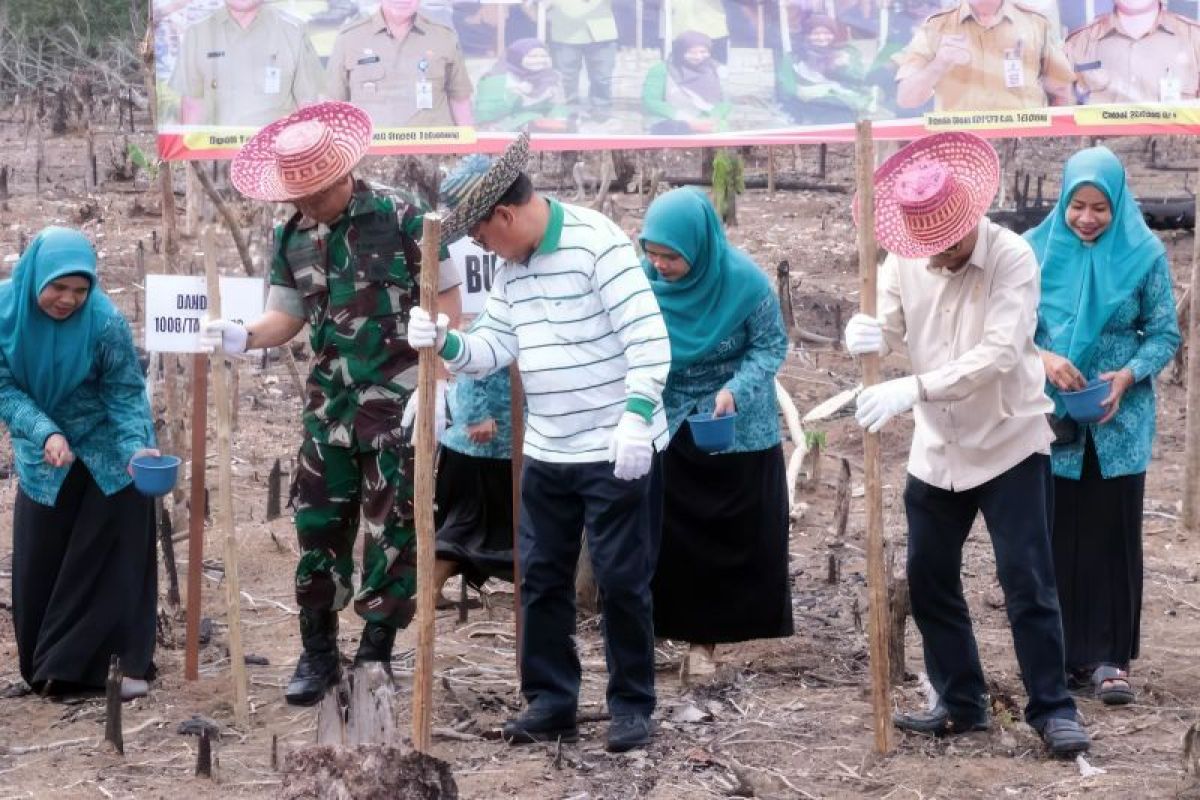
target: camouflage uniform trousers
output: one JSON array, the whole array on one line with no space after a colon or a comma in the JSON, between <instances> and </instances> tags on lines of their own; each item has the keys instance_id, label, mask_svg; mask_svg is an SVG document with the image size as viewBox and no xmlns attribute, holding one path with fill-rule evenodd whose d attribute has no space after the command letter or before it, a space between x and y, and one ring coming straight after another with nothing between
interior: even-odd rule
<instances>
[{"instance_id":1,"label":"camouflage uniform trousers","mask_svg":"<svg viewBox=\"0 0 1200 800\"><path fill-rule=\"evenodd\" d=\"M296 573L296 600L304 608L340 611L353 599L356 612L366 620L404 628L415 614L416 562L416 540L413 513L413 451L409 445L374 450L327 445L306 436L300 448L297 473L290 491L301 554ZM361 583L356 594L353 589L354 547L360 520L360 507L365 529Z\"/></svg>"}]
</instances>

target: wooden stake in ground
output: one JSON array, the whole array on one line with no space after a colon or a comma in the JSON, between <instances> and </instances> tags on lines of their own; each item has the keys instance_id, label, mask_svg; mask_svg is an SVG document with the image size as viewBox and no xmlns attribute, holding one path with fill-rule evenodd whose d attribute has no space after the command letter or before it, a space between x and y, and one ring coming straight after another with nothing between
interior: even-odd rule
<instances>
[{"instance_id":1,"label":"wooden stake in ground","mask_svg":"<svg viewBox=\"0 0 1200 800\"><path fill-rule=\"evenodd\" d=\"M509 366L510 380L511 450L512 480L512 517L514 612L516 643L516 671L520 675L520 653L523 627L522 616L520 551L519 546L519 537L521 498L521 478L523 465L524 415L525 400L521 378L517 365L513 364Z\"/></svg>"},{"instance_id":2,"label":"wooden stake in ground","mask_svg":"<svg viewBox=\"0 0 1200 800\"><path fill-rule=\"evenodd\" d=\"M416 423L414 509L417 544L417 618L418 635L414 671L412 705L412 741L415 749L427 753L431 746L435 618L436 614L434 576L435 569L434 490L434 459L436 442L434 433L435 397L439 357L431 347L420 350L417 382L418 410ZM421 307L436 321L441 216L429 213L423 220L420 283Z\"/></svg>"},{"instance_id":3,"label":"wooden stake in ground","mask_svg":"<svg viewBox=\"0 0 1200 800\"><path fill-rule=\"evenodd\" d=\"M224 578L227 594L228 643L232 673L235 721L245 730L249 724L248 686L240 620L240 588L238 564L238 548L233 514L230 385L227 358L223 353L218 353L213 360L213 377L214 397L217 415L218 485L216 522L224 538ZM221 301L215 249L215 235L211 226L206 226L203 232L204 263L207 282L208 311L212 319L219 319L221 314Z\"/></svg>"},{"instance_id":4,"label":"wooden stake in ground","mask_svg":"<svg viewBox=\"0 0 1200 800\"><path fill-rule=\"evenodd\" d=\"M193 355L193 383L192 444L190 477L191 485L189 512L187 595L186 601L185 679L191 681L198 680L199 637L206 495L206 450L208 354L199 353Z\"/></svg>"},{"instance_id":5,"label":"wooden stake in ground","mask_svg":"<svg viewBox=\"0 0 1200 800\"><path fill-rule=\"evenodd\" d=\"M106 687L105 741L119 754L124 755L123 741L121 685L123 676L118 655L113 654L110 659L110 667L107 678Z\"/></svg>"},{"instance_id":6,"label":"wooden stake in ground","mask_svg":"<svg viewBox=\"0 0 1200 800\"><path fill-rule=\"evenodd\" d=\"M881 456L879 435L864 432L864 451L869 611L868 629L875 750L880 753L891 752L892 746L890 687L888 587L884 556L883 532ZM871 122L864 120L857 123L856 157L857 161L858 242L861 312L875 317L877 293L877 249L874 232L874 148ZM880 358L876 353L862 356L863 386L869 386L880 382Z\"/></svg>"},{"instance_id":7,"label":"wooden stake in ground","mask_svg":"<svg viewBox=\"0 0 1200 800\"><path fill-rule=\"evenodd\" d=\"M1187 345L1187 404L1185 450L1185 475L1183 487L1182 523L1189 532L1200 529L1200 485L1200 225L1193 232L1193 260L1190 287L1190 304ZM1200 213L1200 195L1196 201Z\"/></svg>"}]
</instances>

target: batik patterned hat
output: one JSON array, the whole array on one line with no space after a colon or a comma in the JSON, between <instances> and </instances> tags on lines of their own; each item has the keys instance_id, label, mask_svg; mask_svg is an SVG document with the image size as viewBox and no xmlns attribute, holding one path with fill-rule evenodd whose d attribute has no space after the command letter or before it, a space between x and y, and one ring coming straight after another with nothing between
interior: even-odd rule
<instances>
[{"instance_id":1,"label":"batik patterned hat","mask_svg":"<svg viewBox=\"0 0 1200 800\"><path fill-rule=\"evenodd\" d=\"M522 133L499 157L493 160L478 156L471 156L465 159L442 181L441 194L443 204L450 210L442 225L442 241L448 244L464 237L475 224L486 217L493 209L498 201L517 179L525 168L530 156L530 142L528 134Z\"/></svg>"}]
</instances>

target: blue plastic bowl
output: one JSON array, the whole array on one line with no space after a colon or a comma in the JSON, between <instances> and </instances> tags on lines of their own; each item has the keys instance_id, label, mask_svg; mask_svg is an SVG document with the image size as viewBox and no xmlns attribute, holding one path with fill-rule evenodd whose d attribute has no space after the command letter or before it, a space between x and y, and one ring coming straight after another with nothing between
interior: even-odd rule
<instances>
[{"instance_id":1,"label":"blue plastic bowl","mask_svg":"<svg viewBox=\"0 0 1200 800\"><path fill-rule=\"evenodd\" d=\"M179 457L171 455L155 456L146 455L133 458L132 469L135 488L142 494L153 497L164 496L172 490L177 482L178 470L181 461Z\"/></svg>"},{"instance_id":2,"label":"blue plastic bowl","mask_svg":"<svg viewBox=\"0 0 1200 800\"><path fill-rule=\"evenodd\" d=\"M1090 381L1085 389L1073 392L1064 392L1060 394L1064 402L1068 415L1077 422L1084 423L1092 423L1101 419L1108 411L1100 404L1109 396L1111 388L1109 382L1099 378L1095 378Z\"/></svg>"},{"instance_id":3,"label":"blue plastic bowl","mask_svg":"<svg viewBox=\"0 0 1200 800\"><path fill-rule=\"evenodd\" d=\"M689 416L688 420L691 430L693 439L697 447L705 452L714 453L726 450L733 445L735 434L735 420L738 414L734 413L715 418L709 413L702 413Z\"/></svg>"}]
</instances>

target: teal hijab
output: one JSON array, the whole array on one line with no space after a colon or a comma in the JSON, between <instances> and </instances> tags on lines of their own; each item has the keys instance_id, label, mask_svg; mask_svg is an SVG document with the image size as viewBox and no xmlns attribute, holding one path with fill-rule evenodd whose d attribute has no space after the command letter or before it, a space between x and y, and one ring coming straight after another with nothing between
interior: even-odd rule
<instances>
[{"instance_id":1,"label":"teal hijab","mask_svg":"<svg viewBox=\"0 0 1200 800\"><path fill-rule=\"evenodd\" d=\"M1025 234L1041 265L1041 300L1038 314L1049 340L1046 348L1067 358L1090 379L1089 362L1101 332L1116 310L1141 284L1155 262L1166 255L1164 246L1147 225L1128 185L1123 164L1109 149L1099 146L1077 152L1065 163L1061 193L1053 212L1040 225ZM1093 185L1107 196L1113 213L1111 224L1093 244L1084 243L1066 224L1066 210L1071 199L1080 186Z\"/></svg>"},{"instance_id":2,"label":"teal hijab","mask_svg":"<svg viewBox=\"0 0 1200 800\"><path fill-rule=\"evenodd\" d=\"M743 323L772 290L767 278L749 256L729 244L712 203L705 194L689 186L665 193L652 202L646 213L640 238L643 248L648 242L679 252L691 266L689 272L679 280L669 281L662 278L647 259L643 259L643 266L664 317L670 338L673 370L688 366L709 353L738 326Z\"/></svg>"},{"instance_id":3,"label":"teal hijab","mask_svg":"<svg viewBox=\"0 0 1200 800\"><path fill-rule=\"evenodd\" d=\"M0 349L16 383L45 414L52 415L58 404L84 381L92 364L94 345L109 318L118 313L98 285L96 253L88 240L81 231L57 227L48 227L39 232L15 266L11 279L0 284ZM52 281L68 275L82 275L92 283L85 302L69 318L59 321L44 313L38 305L38 296Z\"/></svg>"}]
</instances>

